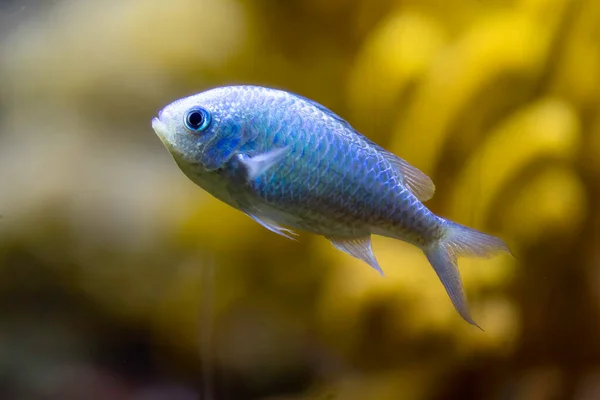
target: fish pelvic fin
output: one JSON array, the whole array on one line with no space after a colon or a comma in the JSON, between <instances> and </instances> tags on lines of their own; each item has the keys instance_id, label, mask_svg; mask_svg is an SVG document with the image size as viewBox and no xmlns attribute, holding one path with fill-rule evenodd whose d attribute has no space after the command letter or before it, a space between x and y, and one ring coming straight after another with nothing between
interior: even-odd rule
<instances>
[{"instance_id":1,"label":"fish pelvic fin","mask_svg":"<svg viewBox=\"0 0 600 400\"><path fill-rule=\"evenodd\" d=\"M459 315L467 322L483 330L471 317L466 298L461 277L457 265L457 258L462 256L473 257L489 257L502 252L511 253L505 242L498 238L446 220L446 233L443 238L423 248L424 253L437 274Z\"/></svg>"},{"instance_id":2,"label":"fish pelvic fin","mask_svg":"<svg viewBox=\"0 0 600 400\"><path fill-rule=\"evenodd\" d=\"M294 241L298 240L293 236L297 236L297 233L290 229L281 226L275 222L268 219L264 217L260 217L256 215L252 214L248 214L252 219L270 231L284 237Z\"/></svg>"}]
</instances>

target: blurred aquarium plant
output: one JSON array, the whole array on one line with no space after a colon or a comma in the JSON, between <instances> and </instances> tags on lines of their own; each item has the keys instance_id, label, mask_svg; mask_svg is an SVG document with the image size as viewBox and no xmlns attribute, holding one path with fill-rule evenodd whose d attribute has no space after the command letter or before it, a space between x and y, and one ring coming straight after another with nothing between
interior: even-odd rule
<instances>
[{"instance_id":1,"label":"blurred aquarium plant","mask_svg":"<svg viewBox=\"0 0 600 400\"><path fill-rule=\"evenodd\" d=\"M0 0L0 233L0 398L101 399L192 399L203 398L236 399L588 399L600 398L600 3L595 0L304 0L300 1L244 0ZM302 234L299 244L278 237L199 190L180 173L151 130L150 119L168 101L220 84L263 84L302 94L330 107L366 135L429 174L438 188L428 206L440 215L503 237L519 257L461 261L460 266L474 316L486 331L482 332L462 324L425 259L417 249L380 237L373 244L387 277L338 252L322 239Z\"/></svg>"}]
</instances>

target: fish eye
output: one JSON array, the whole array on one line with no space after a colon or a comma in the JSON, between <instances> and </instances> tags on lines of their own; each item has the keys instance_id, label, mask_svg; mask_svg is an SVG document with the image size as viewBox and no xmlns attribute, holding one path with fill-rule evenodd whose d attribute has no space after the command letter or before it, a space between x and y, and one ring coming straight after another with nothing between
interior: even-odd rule
<instances>
[{"instance_id":1,"label":"fish eye","mask_svg":"<svg viewBox=\"0 0 600 400\"><path fill-rule=\"evenodd\" d=\"M198 107L188 110L184 118L184 122L187 129L191 131L198 132L204 131L210 125L211 119L209 112L203 108Z\"/></svg>"}]
</instances>

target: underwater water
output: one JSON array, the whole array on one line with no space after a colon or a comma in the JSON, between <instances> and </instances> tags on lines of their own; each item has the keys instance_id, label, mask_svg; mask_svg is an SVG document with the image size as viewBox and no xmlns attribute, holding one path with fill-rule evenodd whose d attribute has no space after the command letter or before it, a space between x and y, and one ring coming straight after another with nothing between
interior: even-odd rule
<instances>
[{"instance_id":1,"label":"underwater water","mask_svg":"<svg viewBox=\"0 0 600 400\"><path fill-rule=\"evenodd\" d=\"M600 72L600 4L595 0L304 0L298 1L252 0L0 0L0 399L277 400L600 399ZM386 276L334 248L325 238L302 232L295 242L275 234L200 189L185 177L152 129L151 120L168 102L218 86L236 84L264 85L297 93L327 106L370 139L424 171L436 184L435 196L425 204L438 215L503 238L516 256L458 260L472 315L484 332L461 320L425 256L417 248L396 240L375 236L372 247Z\"/></svg>"}]
</instances>

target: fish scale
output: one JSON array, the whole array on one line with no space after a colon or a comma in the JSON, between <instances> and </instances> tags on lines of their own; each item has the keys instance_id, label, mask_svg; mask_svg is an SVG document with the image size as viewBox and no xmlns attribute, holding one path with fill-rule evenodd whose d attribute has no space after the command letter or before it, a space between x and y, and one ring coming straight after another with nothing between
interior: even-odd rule
<instances>
[{"instance_id":1,"label":"fish scale","mask_svg":"<svg viewBox=\"0 0 600 400\"><path fill-rule=\"evenodd\" d=\"M178 100L166 106L152 122L154 129L182 170L190 179L217 198L240 210L271 231L291 238L291 229L302 230L325 236L336 248L364 261L382 273L371 247L371 234L382 235L405 241L420 248L436 272L457 311L467 322L476 325L469 313L457 263L459 256L486 257L499 252L511 252L501 239L455 223L433 214L423 203L433 195L435 188L430 179L422 172L359 133L346 121L329 109L311 100L285 91L255 86L229 86L210 90Z\"/></svg>"}]
</instances>

